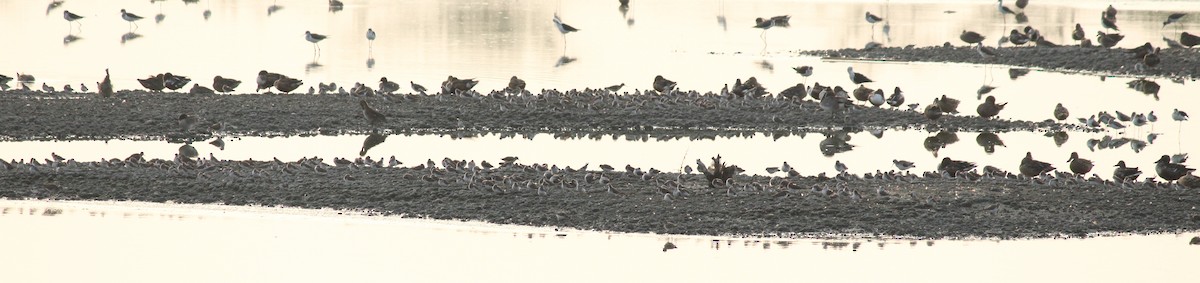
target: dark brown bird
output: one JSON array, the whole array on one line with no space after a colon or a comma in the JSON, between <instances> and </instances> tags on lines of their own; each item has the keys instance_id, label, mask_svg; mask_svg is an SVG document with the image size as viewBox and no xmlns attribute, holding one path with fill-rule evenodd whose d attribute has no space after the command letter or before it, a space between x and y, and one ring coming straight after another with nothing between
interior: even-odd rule
<instances>
[{"instance_id":1,"label":"dark brown bird","mask_svg":"<svg viewBox=\"0 0 1200 283\"><path fill-rule=\"evenodd\" d=\"M664 93L674 89L677 87L677 83L673 81L666 79L662 75L658 75L654 78L653 85L653 89L661 93Z\"/></svg>"},{"instance_id":2,"label":"dark brown bird","mask_svg":"<svg viewBox=\"0 0 1200 283\"><path fill-rule=\"evenodd\" d=\"M961 40L969 44L977 44L983 41L986 38L980 34L976 32L963 30L960 36L960 40Z\"/></svg>"},{"instance_id":3,"label":"dark brown bird","mask_svg":"<svg viewBox=\"0 0 1200 283\"><path fill-rule=\"evenodd\" d=\"M1063 103L1058 103L1055 108L1053 112L1053 114L1054 118L1060 121L1066 120L1069 116L1069 111L1061 104Z\"/></svg>"},{"instance_id":4,"label":"dark brown bird","mask_svg":"<svg viewBox=\"0 0 1200 283\"><path fill-rule=\"evenodd\" d=\"M924 110L922 114L923 116L932 121L936 121L943 116L942 110L935 104L929 104Z\"/></svg>"},{"instance_id":5,"label":"dark brown bird","mask_svg":"<svg viewBox=\"0 0 1200 283\"><path fill-rule=\"evenodd\" d=\"M521 93L525 90L526 86L526 82L516 76L511 76L510 80L506 89L509 92Z\"/></svg>"},{"instance_id":6,"label":"dark brown bird","mask_svg":"<svg viewBox=\"0 0 1200 283\"><path fill-rule=\"evenodd\" d=\"M165 88L164 81L164 74L159 74L157 75L153 75L145 79L138 79L139 83L144 87L152 91L161 92Z\"/></svg>"},{"instance_id":7,"label":"dark brown bird","mask_svg":"<svg viewBox=\"0 0 1200 283\"><path fill-rule=\"evenodd\" d=\"M1158 176L1163 179L1169 181L1175 181L1195 170L1194 168L1188 168L1182 164L1172 163L1169 155L1162 155L1159 160L1156 161L1155 169Z\"/></svg>"},{"instance_id":8,"label":"dark brown bird","mask_svg":"<svg viewBox=\"0 0 1200 283\"><path fill-rule=\"evenodd\" d=\"M1021 174L1027 177L1035 177L1045 173L1053 171L1055 168L1048 163L1039 161L1032 158L1031 152L1027 152L1026 156L1022 160L1019 166L1019 170Z\"/></svg>"},{"instance_id":9,"label":"dark brown bird","mask_svg":"<svg viewBox=\"0 0 1200 283\"><path fill-rule=\"evenodd\" d=\"M175 91L181 89L191 82L191 79L185 76L174 75L170 72L163 74L163 83L166 88Z\"/></svg>"},{"instance_id":10,"label":"dark brown bird","mask_svg":"<svg viewBox=\"0 0 1200 283\"><path fill-rule=\"evenodd\" d=\"M947 97L946 95L942 95L940 99L935 98L935 104L945 113L950 113L954 114L958 113L957 108L961 102L959 100Z\"/></svg>"},{"instance_id":11,"label":"dark brown bird","mask_svg":"<svg viewBox=\"0 0 1200 283\"><path fill-rule=\"evenodd\" d=\"M105 68L106 75L102 81L98 83L98 90L99 94L103 97L111 97L113 94L113 88L109 73L109 69Z\"/></svg>"},{"instance_id":12,"label":"dark brown bird","mask_svg":"<svg viewBox=\"0 0 1200 283\"><path fill-rule=\"evenodd\" d=\"M360 105L362 109L364 117L368 120L369 125L376 126L386 122L386 116L383 114L370 107L365 100L360 100Z\"/></svg>"},{"instance_id":13,"label":"dark brown bird","mask_svg":"<svg viewBox=\"0 0 1200 283\"><path fill-rule=\"evenodd\" d=\"M469 91L478 84L478 81L474 79L459 79L453 76L448 76L447 80L443 82L441 86L442 90L442 94L452 94L456 93Z\"/></svg>"},{"instance_id":14,"label":"dark brown bird","mask_svg":"<svg viewBox=\"0 0 1200 283\"><path fill-rule=\"evenodd\" d=\"M1114 33L1112 34L1106 34L1102 32L1098 31L1097 34L1097 42L1106 48L1111 48L1118 44L1124 37L1123 35Z\"/></svg>"},{"instance_id":15,"label":"dark brown bird","mask_svg":"<svg viewBox=\"0 0 1200 283\"><path fill-rule=\"evenodd\" d=\"M981 104L977 107L977 112L981 117L987 119L996 116L1002 110L1003 110L1007 103L997 104L994 96L989 96L985 100L985 102Z\"/></svg>"},{"instance_id":16,"label":"dark brown bird","mask_svg":"<svg viewBox=\"0 0 1200 283\"><path fill-rule=\"evenodd\" d=\"M1113 177L1114 181L1121 182L1136 180L1140 176L1142 172L1136 167L1126 167L1126 163L1124 161L1120 161L1113 167L1118 167L1114 170Z\"/></svg>"},{"instance_id":17,"label":"dark brown bird","mask_svg":"<svg viewBox=\"0 0 1200 283\"><path fill-rule=\"evenodd\" d=\"M212 87L214 91L224 93L232 92L236 88L240 85L241 81L233 79L224 78L218 75L214 77Z\"/></svg>"},{"instance_id":18,"label":"dark brown bird","mask_svg":"<svg viewBox=\"0 0 1200 283\"><path fill-rule=\"evenodd\" d=\"M288 93L300 87L303 83L301 80L288 77L281 77L275 81L273 86L278 90L285 93Z\"/></svg>"},{"instance_id":19,"label":"dark brown bird","mask_svg":"<svg viewBox=\"0 0 1200 283\"><path fill-rule=\"evenodd\" d=\"M1179 43L1190 48L1200 44L1200 37L1186 32L1181 33Z\"/></svg>"},{"instance_id":20,"label":"dark brown bird","mask_svg":"<svg viewBox=\"0 0 1200 283\"><path fill-rule=\"evenodd\" d=\"M1101 20L1102 24L1106 29L1110 29L1114 30L1119 31L1119 30L1115 22L1115 16L1111 18L1104 12L1102 12L1102 15Z\"/></svg>"},{"instance_id":21,"label":"dark brown bird","mask_svg":"<svg viewBox=\"0 0 1200 283\"><path fill-rule=\"evenodd\" d=\"M191 94L199 94L204 95L215 94L215 93L212 89L202 86L201 86L197 83L192 85L194 86L189 90L190 95Z\"/></svg>"},{"instance_id":22,"label":"dark brown bird","mask_svg":"<svg viewBox=\"0 0 1200 283\"><path fill-rule=\"evenodd\" d=\"M1086 38L1084 37L1086 36L1080 24L1077 23L1072 34L1072 39L1076 41L1081 41Z\"/></svg>"},{"instance_id":23,"label":"dark brown bird","mask_svg":"<svg viewBox=\"0 0 1200 283\"><path fill-rule=\"evenodd\" d=\"M261 69L257 76L256 81L257 83L256 92L266 89L269 91L271 88L275 86L275 82L284 76L275 73L271 73Z\"/></svg>"},{"instance_id":24,"label":"dark brown bird","mask_svg":"<svg viewBox=\"0 0 1200 283\"><path fill-rule=\"evenodd\" d=\"M967 171L972 169L976 167L975 163L964 161L953 160L948 157L944 157L939 164L937 168L939 172L947 173L950 177L956 177L958 173Z\"/></svg>"},{"instance_id":25,"label":"dark brown bird","mask_svg":"<svg viewBox=\"0 0 1200 283\"><path fill-rule=\"evenodd\" d=\"M1070 162L1069 167L1072 172L1078 175L1083 175L1091 171L1094 166L1093 162L1086 159L1080 158L1077 152L1072 152L1071 157L1066 161Z\"/></svg>"},{"instance_id":26,"label":"dark brown bird","mask_svg":"<svg viewBox=\"0 0 1200 283\"><path fill-rule=\"evenodd\" d=\"M1161 63L1161 58L1159 57L1159 53L1161 49L1156 47L1154 51L1144 55L1141 63L1145 66L1150 68L1154 68Z\"/></svg>"}]
</instances>

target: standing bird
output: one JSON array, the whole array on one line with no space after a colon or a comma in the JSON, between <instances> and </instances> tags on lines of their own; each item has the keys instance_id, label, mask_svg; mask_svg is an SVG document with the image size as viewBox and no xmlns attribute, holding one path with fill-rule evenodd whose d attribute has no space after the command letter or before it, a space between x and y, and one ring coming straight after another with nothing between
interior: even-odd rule
<instances>
[{"instance_id":1,"label":"standing bird","mask_svg":"<svg viewBox=\"0 0 1200 283\"><path fill-rule=\"evenodd\" d=\"M69 29L77 20L84 18L84 17L78 15L70 12L66 10L64 10L63 15L65 20L67 20L69 25ZM80 29L81 27L81 22L80 24Z\"/></svg>"},{"instance_id":2,"label":"standing bird","mask_svg":"<svg viewBox=\"0 0 1200 283\"><path fill-rule=\"evenodd\" d=\"M1186 32L1181 33L1179 42L1180 44L1189 48L1200 44L1200 37Z\"/></svg>"},{"instance_id":3,"label":"standing bird","mask_svg":"<svg viewBox=\"0 0 1200 283\"><path fill-rule=\"evenodd\" d=\"M163 74L156 74L158 75L153 75L145 79L137 79L142 86L149 90L157 92L161 92L165 87L165 78Z\"/></svg>"},{"instance_id":4,"label":"standing bird","mask_svg":"<svg viewBox=\"0 0 1200 283\"><path fill-rule=\"evenodd\" d=\"M1110 19L1108 15L1107 14L1102 12L1101 22L1103 26L1107 29L1116 30L1114 31L1119 31L1118 27L1115 22L1115 18Z\"/></svg>"},{"instance_id":5,"label":"standing bird","mask_svg":"<svg viewBox=\"0 0 1200 283\"><path fill-rule=\"evenodd\" d=\"M990 59L998 56L997 50L994 48L982 45L982 43L978 43L980 44L976 44L976 50L978 54L985 59Z\"/></svg>"},{"instance_id":6,"label":"standing bird","mask_svg":"<svg viewBox=\"0 0 1200 283\"><path fill-rule=\"evenodd\" d=\"M882 89L878 89L869 96L869 102L875 107L879 107L884 104L886 99L884 95L884 91Z\"/></svg>"},{"instance_id":7,"label":"standing bird","mask_svg":"<svg viewBox=\"0 0 1200 283\"><path fill-rule=\"evenodd\" d=\"M400 87L398 83L392 81L388 81L386 77L381 77L379 84L378 92L384 94L391 94L396 91L398 91Z\"/></svg>"},{"instance_id":8,"label":"standing bird","mask_svg":"<svg viewBox=\"0 0 1200 283\"><path fill-rule=\"evenodd\" d=\"M868 12L865 13L865 20L869 23L873 25L884 20L884 19L880 17L875 15L868 11Z\"/></svg>"},{"instance_id":9,"label":"standing bird","mask_svg":"<svg viewBox=\"0 0 1200 283\"><path fill-rule=\"evenodd\" d=\"M1114 181L1119 182L1124 182L1132 180L1136 180L1142 173L1137 167L1126 167L1126 163L1124 161L1119 161L1114 167L1118 168L1114 169L1113 177Z\"/></svg>"},{"instance_id":10,"label":"standing bird","mask_svg":"<svg viewBox=\"0 0 1200 283\"><path fill-rule=\"evenodd\" d=\"M557 14L554 14L553 20L552 20L555 26L560 32L563 36L564 46L564 52L566 47L566 34L579 31L579 29L562 22L560 18Z\"/></svg>"},{"instance_id":11,"label":"standing bird","mask_svg":"<svg viewBox=\"0 0 1200 283\"><path fill-rule=\"evenodd\" d=\"M931 104L927 106L922 113L922 116L932 121L936 121L943 116L943 112L940 107L939 108L936 104Z\"/></svg>"},{"instance_id":12,"label":"standing bird","mask_svg":"<svg viewBox=\"0 0 1200 283\"><path fill-rule=\"evenodd\" d=\"M958 113L957 108L961 102L959 100L947 97L946 95L942 95L940 99L935 98L934 104L941 109L942 112L955 114Z\"/></svg>"},{"instance_id":13,"label":"standing bird","mask_svg":"<svg viewBox=\"0 0 1200 283\"><path fill-rule=\"evenodd\" d=\"M886 101L887 105L894 107L898 107L904 104L905 98L900 88L895 86L893 94L888 97Z\"/></svg>"},{"instance_id":14,"label":"standing bird","mask_svg":"<svg viewBox=\"0 0 1200 283\"><path fill-rule=\"evenodd\" d=\"M847 165L846 165L839 160L835 161L835 170L836 170L840 173L845 173L848 169Z\"/></svg>"},{"instance_id":15,"label":"standing bird","mask_svg":"<svg viewBox=\"0 0 1200 283\"><path fill-rule=\"evenodd\" d=\"M327 36L310 32L311 31L305 31L305 39L313 44L314 48L314 54L319 56L320 49L318 43L319 42L327 38Z\"/></svg>"},{"instance_id":16,"label":"standing bird","mask_svg":"<svg viewBox=\"0 0 1200 283\"><path fill-rule=\"evenodd\" d=\"M657 91L661 93L665 93L676 88L677 87L677 83L673 81L666 79L662 75L657 75L654 79L652 87Z\"/></svg>"},{"instance_id":17,"label":"standing bird","mask_svg":"<svg viewBox=\"0 0 1200 283\"><path fill-rule=\"evenodd\" d=\"M1065 108L1062 103L1058 103L1055 108L1053 112L1053 117L1058 120L1061 121L1065 120L1069 117L1069 113L1068 109Z\"/></svg>"},{"instance_id":18,"label":"standing bird","mask_svg":"<svg viewBox=\"0 0 1200 283\"><path fill-rule=\"evenodd\" d=\"M807 78L813 74L813 67L809 66L805 66L793 67L794 70L803 77L805 78L805 83L807 82Z\"/></svg>"},{"instance_id":19,"label":"standing bird","mask_svg":"<svg viewBox=\"0 0 1200 283\"><path fill-rule=\"evenodd\" d=\"M179 115L177 119L177 123L180 127L181 131L186 133L190 133L195 125L198 123L199 119L197 116L184 113Z\"/></svg>"},{"instance_id":20,"label":"standing bird","mask_svg":"<svg viewBox=\"0 0 1200 283\"><path fill-rule=\"evenodd\" d=\"M960 40L961 40L969 44L976 44L982 42L985 38L985 37L976 32L963 30L960 36Z\"/></svg>"},{"instance_id":21,"label":"standing bird","mask_svg":"<svg viewBox=\"0 0 1200 283\"><path fill-rule=\"evenodd\" d=\"M205 95L216 94L213 90L203 86L201 86L197 83L196 82L190 90L189 89L189 94L194 94Z\"/></svg>"},{"instance_id":22,"label":"standing bird","mask_svg":"<svg viewBox=\"0 0 1200 283\"><path fill-rule=\"evenodd\" d=\"M1161 50L1161 48L1156 47L1153 51L1146 54L1142 57L1140 62L1134 67L1154 68L1161 62L1161 58L1159 57L1159 53Z\"/></svg>"},{"instance_id":23,"label":"standing bird","mask_svg":"<svg viewBox=\"0 0 1200 283\"><path fill-rule=\"evenodd\" d=\"M240 85L241 81L233 79L224 78L218 75L214 77L212 87L214 91L224 93L232 92L236 88Z\"/></svg>"},{"instance_id":24,"label":"standing bird","mask_svg":"<svg viewBox=\"0 0 1200 283\"><path fill-rule=\"evenodd\" d=\"M284 93L289 93L294 90L298 88L303 84L302 80L292 78L288 77L282 77L274 82L274 86L276 89Z\"/></svg>"},{"instance_id":25,"label":"standing bird","mask_svg":"<svg viewBox=\"0 0 1200 283\"><path fill-rule=\"evenodd\" d=\"M366 34L366 37L369 41L369 52L374 49L373 48L373 42L376 38L376 33L372 30L374 29L369 28Z\"/></svg>"},{"instance_id":26,"label":"standing bird","mask_svg":"<svg viewBox=\"0 0 1200 283\"><path fill-rule=\"evenodd\" d=\"M1093 162L1086 159L1080 158L1077 152L1073 152L1067 162L1070 162L1069 167L1072 172L1076 174L1081 176L1091 171L1094 166Z\"/></svg>"},{"instance_id":27,"label":"standing bird","mask_svg":"<svg viewBox=\"0 0 1200 283\"><path fill-rule=\"evenodd\" d=\"M386 116L383 114L370 107L365 100L360 100L360 105L362 109L364 117L368 120L369 125L373 126L377 126L382 123L386 122Z\"/></svg>"},{"instance_id":28,"label":"standing bird","mask_svg":"<svg viewBox=\"0 0 1200 283\"><path fill-rule=\"evenodd\" d=\"M176 91L186 86L186 84L191 82L191 79L185 76L174 75L170 72L163 74L164 78L163 82L165 87L171 90Z\"/></svg>"},{"instance_id":29,"label":"standing bird","mask_svg":"<svg viewBox=\"0 0 1200 283\"><path fill-rule=\"evenodd\" d=\"M525 90L526 86L526 82L516 76L512 76L506 88L507 91L517 93L521 93Z\"/></svg>"},{"instance_id":30,"label":"standing bird","mask_svg":"<svg viewBox=\"0 0 1200 283\"><path fill-rule=\"evenodd\" d=\"M1163 23L1163 27L1164 27L1172 23L1178 22L1181 19L1187 15L1184 13L1171 13Z\"/></svg>"},{"instance_id":31,"label":"standing bird","mask_svg":"<svg viewBox=\"0 0 1200 283\"><path fill-rule=\"evenodd\" d=\"M256 78L257 87L255 91L257 92L265 89L269 91L274 86L276 81L284 77L283 75L275 73L268 72L264 70L260 70Z\"/></svg>"},{"instance_id":32,"label":"standing bird","mask_svg":"<svg viewBox=\"0 0 1200 283\"><path fill-rule=\"evenodd\" d=\"M427 90L426 88L412 81L410 81L410 85L414 92L421 93L419 94L425 95Z\"/></svg>"},{"instance_id":33,"label":"standing bird","mask_svg":"<svg viewBox=\"0 0 1200 283\"><path fill-rule=\"evenodd\" d=\"M144 18L142 17L132 13L128 13L125 9L120 9L122 19L126 21L130 24L130 29L132 30L136 30L137 25L135 22Z\"/></svg>"},{"instance_id":34,"label":"standing bird","mask_svg":"<svg viewBox=\"0 0 1200 283\"><path fill-rule=\"evenodd\" d=\"M987 119L998 115L999 111L1003 110L1007 103L997 104L994 96L989 96L985 100L985 102L981 104L977 107L977 112L980 117Z\"/></svg>"},{"instance_id":35,"label":"standing bird","mask_svg":"<svg viewBox=\"0 0 1200 283\"><path fill-rule=\"evenodd\" d=\"M893 159L893 163L895 167L899 170L908 170L915 167L915 165L913 162L909 161Z\"/></svg>"},{"instance_id":36,"label":"standing bird","mask_svg":"<svg viewBox=\"0 0 1200 283\"><path fill-rule=\"evenodd\" d=\"M1168 181L1175 181L1197 169L1191 168L1187 168L1184 164L1171 163L1171 157L1167 155L1163 155L1156 162L1155 170L1158 177Z\"/></svg>"},{"instance_id":37,"label":"standing bird","mask_svg":"<svg viewBox=\"0 0 1200 283\"><path fill-rule=\"evenodd\" d=\"M869 82L873 82L873 81L862 74L860 73L854 72L853 67L848 65L847 70L848 74L851 81L855 84L861 84Z\"/></svg>"},{"instance_id":38,"label":"standing bird","mask_svg":"<svg viewBox=\"0 0 1200 283\"><path fill-rule=\"evenodd\" d=\"M1027 177L1035 177L1045 173L1053 171L1055 168L1048 163L1036 160L1032 158L1031 152L1027 152L1026 156L1022 160L1019 166L1019 170L1021 174Z\"/></svg>"},{"instance_id":39,"label":"standing bird","mask_svg":"<svg viewBox=\"0 0 1200 283\"><path fill-rule=\"evenodd\" d=\"M105 73L106 71L106 75L101 82L97 83L98 87L98 93L103 97L111 97L113 94L113 88L109 73L109 69L106 68Z\"/></svg>"}]
</instances>

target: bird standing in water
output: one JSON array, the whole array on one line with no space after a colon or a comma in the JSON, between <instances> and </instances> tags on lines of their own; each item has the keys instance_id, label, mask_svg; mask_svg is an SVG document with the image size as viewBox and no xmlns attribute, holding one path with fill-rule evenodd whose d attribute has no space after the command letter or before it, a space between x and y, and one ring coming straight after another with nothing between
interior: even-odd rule
<instances>
[{"instance_id":1,"label":"bird standing in water","mask_svg":"<svg viewBox=\"0 0 1200 283\"><path fill-rule=\"evenodd\" d=\"M313 44L314 48L314 55L319 58L320 53L320 49L318 43L323 40L327 38L327 36L319 34L313 33L310 31L305 31L305 39Z\"/></svg>"}]
</instances>

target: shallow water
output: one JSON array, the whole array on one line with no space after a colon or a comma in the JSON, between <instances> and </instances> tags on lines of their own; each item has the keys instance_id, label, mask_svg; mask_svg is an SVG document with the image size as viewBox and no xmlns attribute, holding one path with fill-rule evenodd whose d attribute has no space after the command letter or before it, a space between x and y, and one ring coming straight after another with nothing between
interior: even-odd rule
<instances>
[{"instance_id":1,"label":"shallow water","mask_svg":"<svg viewBox=\"0 0 1200 283\"><path fill-rule=\"evenodd\" d=\"M431 159L438 162L444 158L487 161L498 165L505 156L517 156L520 163L544 163L577 168L586 164L595 171L601 163L622 169L626 164L645 169L654 168L669 172L679 172L684 165L695 166L695 160L721 155L725 161L743 167L747 174L767 175L765 167L778 167L787 162L803 175L835 174L834 161L846 163L850 173L858 174L894 170L892 158L916 162L916 171L934 171L942 157L976 162L980 168L990 165L1013 172L1017 171L1021 159L1028 150L1036 159L1051 163L1061 171L1069 172L1067 160L1071 152L1079 152L1083 158L1093 160L1097 167L1091 172L1110 180L1113 165L1123 160L1133 167L1142 167L1145 177L1154 176L1153 163L1160 155L1196 152L1168 136L1159 137L1152 145L1142 136L1131 133L1125 137L1108 133L1069 132L1061 147L1043 132L1018 132L994 133L1002 145L982 146L989 143L988 135L976 132L936 133L914 130L885 130L879 139L869 132L849 133L846 142L854 146L851 150L842 152L823 151L821 143L832 141L821 133L794 134L777 138L766 134L748 134L740 136L674 137L659 135L597 135L590 137L557 137L552 134L517 135L487 134L471 137L455 137L451 135L388 135L383 142L368 149L365 155L377 159L395 157L406 166L415 166ZM352 159L360 157L367 135L284 137L246 137L224 138L224 150L205 142L194 143L201 156L229 160L272 160L294 161L306 157L321 157L329 163L336 157ZM36 141L0 142L0 159L49 159L52 152L77 161L95 161L101 158L122 158L143 151L146 158L172 159L182 144L159 141L111 140L107 141ZM1115 148L1088 147L1088 139L1102 140L1107 135L1115 139L1126 138L1133 140ZM1135 152L1133 143L1145 143Z\"/></svg>"},{"instance_id":2,"label":"shallow water","mask_svg":"<svg viewBox=\"0 0 1200 283\"><path fill-rule=\"evenodd\" d=\"M974 282L1050 281L1126 282L1130 281L1171 282L1190 277L1188 265L1197 247L1186 244L1195 233L1136 236L1110 236L1086 239L1051 239L996 241L972 240L910 240L861 238L817 239L742 238L614 233L478 223L364 216L357 213L320 210L115 202L73 202L0 200L0 226L11 232L0 233L0 248L18 256L0 257L0 266L8 267L4 278L21 282L119 281L124 282L208 282L229 280L265 282L392 281L452 282L475 281L503 282L558 281L598 282L662 280L696 282L763 281L798 277L833 282L961 282L964 277ZM668 241L677 247L663 252Z\"/></svg>"}]
</instances>

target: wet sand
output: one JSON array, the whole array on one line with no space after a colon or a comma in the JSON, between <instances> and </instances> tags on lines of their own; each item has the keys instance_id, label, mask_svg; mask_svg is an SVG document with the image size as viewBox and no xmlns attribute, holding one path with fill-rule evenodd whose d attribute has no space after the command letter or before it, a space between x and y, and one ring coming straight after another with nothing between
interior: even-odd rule
<instances>
[{"instance_id":1,"label":"wet sand","mask_svg":"<svg viewBox=\"0 0 1200 283\"><path fill-rule=\"evenodd\" d=\"M201 95L124 91L112 98L102 98L92 94L50 94L13 91L0 93L0 138L11 140L51 139L63 140L125 138L207 138L215 132L208 130L210 125L219 123L225 126L215 134L224 135L291 135L314 134L330 135L378 131L388 133L527 133L531 132L625 134L668 134L725 133L735 131L773 132L811 132L833 128L857 131L870 128L917 129L996 132L1069 129L1081 130L1076 126L1044 121L1022 121L1003 119L983 119L973 115L958 114L931 121L913 111L858 106L843 117L823 112L811 98L796 100L772 98L729 99L692 92L667 95L633 93L614 96L605 91L570 91L566 93L550 90L537 95L497 97L487 95L386 95L363 97L340 95L294 95L282 94ZM372 107L388 116L388 121L377 127L370 127L363 115L358 100L367 101ZM190 132L184 131L178 119L181 114L196 116L198 121Z\"/></svg>"},{"instance_id":2,"label":"wet sand","mask_svg":"<svg viewBox=\"0 0 1200 283\"><path fill-rule=\"evenodd\" d=\"M110 200L329 208L366 211L372 214L449 219L481 220L493 223L567 227L610 231L713 235L815 237L850 234L871 237L954 238L975 237L1000 238L1076 236L1084 237L1098 233L1150 233L1200 230L1200 213L1194 205L1200 202L1200 190L1140 183L1126 185L1066 178L1050 178L1035 182L1011 177L943 178L938 176L885 178L854 178L736 176L733 187L712 189L700 174L653 173L651 169L575 172L514 164L487 169L468 167L465 162L429 169L344 164L336 167L333 161L304 160L295 162L249 161L215 161L183 162L131 159L89 163L19 164L10 170L0 170L0 197L13 199ZM608 185L588 182L587 174L602 174L611 180Z\"/></svg>"},{"instance_id":3,"label":"wet sand","mask_svg":"<svg viewBox=\"0 0 1200 283\"><path fill-rule=\"evenodd\" d=\"M1161 77L1173 79L1187 79L1194 80L1200 77L1200 53L1193 49L1171 48L1162 49L1160 54L1161 62L1157 67L1139 71L1134 68L1139 61L1127 49L1119 48L1108 49L1097 47L1064 46L1060 47L1033 47L1029 46L1013 47L1005 47L998 50L1000 56L992 58L984 58L973 48L961 46L963 42L955 42L956 47L944 47L940 46L912 48L906 47L889 47L870 49L851 49L798 51L799 54L815 56L831 59L852 59L921 62L948 62L982 64L993 64L1035 68L1068 72L1080 72L1107 75L1121 75L1141 77Z\"/></svg>"}]
</instances>

